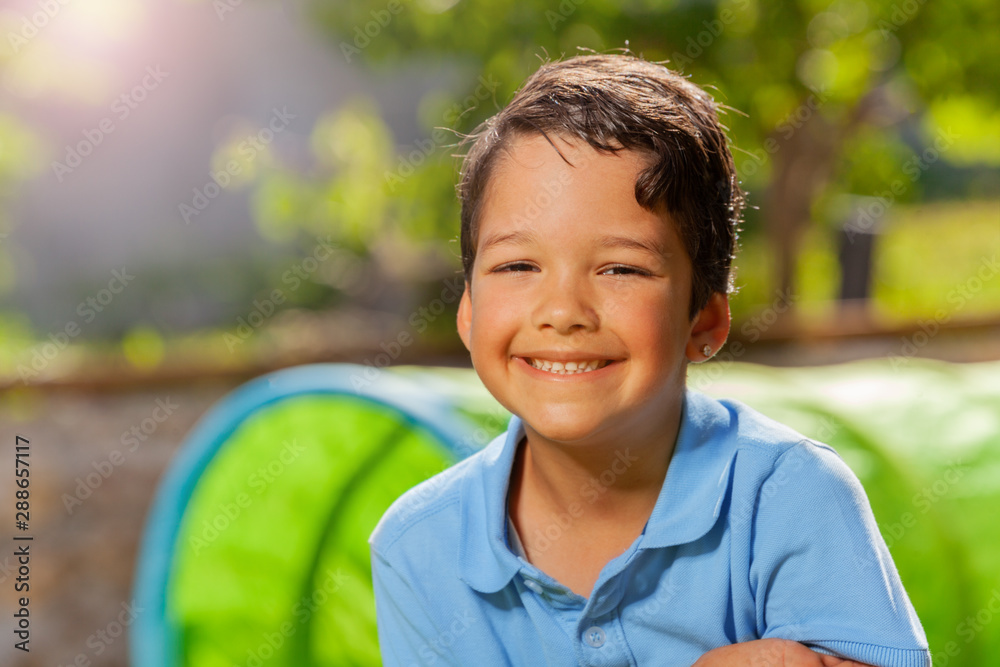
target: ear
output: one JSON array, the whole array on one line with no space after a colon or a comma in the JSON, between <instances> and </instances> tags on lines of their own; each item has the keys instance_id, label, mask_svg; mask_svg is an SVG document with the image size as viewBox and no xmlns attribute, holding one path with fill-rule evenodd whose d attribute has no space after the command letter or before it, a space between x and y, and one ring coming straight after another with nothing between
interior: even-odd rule
<instances>
[{"instance_id":1,"label":"ear","mask_svg":"<svg viewBox=\"0 0 1000 667\"><path fill-rule=\"evenodd\" d=\"M706 360L716 353L724 345L730 329L731 317L727 295L720 292L714 292L704 307L696 314L691 326L691 333L686 348L686 357L693 362L701 362ZM708 344L711 354L705 356L703 349Z\"/></svg>"},{"instance_id":2,"label":"ear","mask_svg":"<svg viewBox=\"0 0 1000 667\"><path fill-rule=\"evenodd\" d=\"M457 317L457 327L459 335L467 349L471 352L472 309L470 284L466 280L463 294L459 303Z\"/></svg>"}]
</instances>

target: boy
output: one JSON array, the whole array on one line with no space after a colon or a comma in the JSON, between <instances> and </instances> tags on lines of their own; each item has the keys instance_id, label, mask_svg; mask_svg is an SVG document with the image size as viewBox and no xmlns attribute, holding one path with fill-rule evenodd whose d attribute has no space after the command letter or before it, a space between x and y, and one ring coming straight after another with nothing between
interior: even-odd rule
<instances>
[{"instance_id":1,"label":"boy","mask_svg":"<svg viewBox=\"0 0 1000 667\"><path fill-rule=\"evenodd\" d=\"M475 133L461 173L462 247L466 283L458 314L458 331L485 386L513 415L508 431L478 453L405 494L389 509L370 539L382 659L386 665L783 665L930 665L926 639L880 535L860 484L836 454L736 402L717 401L684 388L687 363L707 360L724 344L729 328L730 267L743 200L714 103L704 91L659 65L624 55L592 55L542 65L508 106Z\"/></svg>"}]
</instances>

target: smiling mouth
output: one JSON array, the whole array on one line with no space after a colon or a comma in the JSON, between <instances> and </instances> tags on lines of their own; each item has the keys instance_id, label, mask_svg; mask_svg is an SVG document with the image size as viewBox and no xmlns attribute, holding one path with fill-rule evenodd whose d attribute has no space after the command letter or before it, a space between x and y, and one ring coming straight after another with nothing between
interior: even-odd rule
<instances>
[{"instance_id":1,"label":"smiling mouth","mask_svg":"<svg viewBox=\"0 0 1000 667\"><path fill-rule=\"evenodd\" d=\"M590 360L562 362L531 358L524 359L533 367L539 370L557 374L578 374L590 372L607 366L611 360Z\"/></svg>"}]
</instances>

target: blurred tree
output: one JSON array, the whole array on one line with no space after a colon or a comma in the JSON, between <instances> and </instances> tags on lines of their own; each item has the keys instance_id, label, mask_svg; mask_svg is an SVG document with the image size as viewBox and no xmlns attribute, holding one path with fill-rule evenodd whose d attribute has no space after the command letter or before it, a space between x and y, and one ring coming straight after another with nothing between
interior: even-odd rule
<instances>
[{"instance_id":1,"label":"blurred tree","mask_svg":"<svg viewBox=\"0 0 1000 667\"><path fill-rule=\"evenodd\" d=\"M7 292L12 287L14 279L13 257L9 250L11 245L10 236L14 225L8 213L9 200L16 191L19 183L35 173L40 167L38 139L18 118L0 110L0 294ZM0 65L0 75L4 71Z\"/></svg>"},{"instance_id":2,"label":"blurred tree","mask_svg":"<svg viewBox=\"0 0 1000 667\"><path fill-rule=\"evenodd\" d=\"M11 291L16 279L16 266L13 235L15 224L9 213L10 200L17 194L20 184L41 171L43 150L41 138L26 122L8 111L0 103L0 300ZM26 317L9 309L0 307L0 373L8 372L12 368L11 355L13 349L29 339L30 327ZM4 80L13 56L11 48L0 47L0 80ZM8 36L6 18L0 21L0 30Z\"/></svg>"},{"instance_id":3,"label":"blurred tree","mask_svg":"<svg viewBox=\"0 0 1000 667\"><path fill-rule=\"evenodd\" d=\"M1000 6L990 0L925 3L921 0L787 0L765 3L755 0L560 0L365 0L341 4L314 0L309 14L347 61L386 68L419 62L463 62L483 73L478 82L469 77L469 90L495 79L497 100L503 104L543 58L577 54L579 48L610 51L625 47L649 60L665 60L703 86L715 87L718 101L730 107L724 121L731 128L738 171L763 222L773 249L775 288L786 295L795 293L795 266L803 231L812 220L825 218L829 194L844 191L879 197L884 208L918 195L919 177L935 161L1000 164L1000 42L980 37L998 31ZM316 187L306 187L289 171L272 174L262 185L261 214L265 227L319 225L349 240L453 238L458 226L453 191L455 168L437 141L422 155L409 145L399 157L388 148L389 136L372 110L355 109L317 126L318 155L334 156ZM464 115L441 115L441 99L430 99L422 110L428 128L442 125L466 132L497 109L490 104L469 105ZM902 128L918 128L917 136L906 136Z\"/></svg>"}]
</instances>

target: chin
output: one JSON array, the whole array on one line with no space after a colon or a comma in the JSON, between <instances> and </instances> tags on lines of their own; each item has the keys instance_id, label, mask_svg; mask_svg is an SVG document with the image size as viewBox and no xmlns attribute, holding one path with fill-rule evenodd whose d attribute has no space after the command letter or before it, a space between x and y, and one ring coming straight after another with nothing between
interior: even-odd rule
<instances>
[{"instance_id":1,"label":"chin","mask_svg":"<svg viewBox=\"0 0 1000 667\"><path fill-rule=\"evenodd\" d=\"M564 444L571 444L584 441L593 436L598 430L598 424L585 423L582 419L564 418L555 419L551 418L544 418L532 420L528 417L523 420L534 431L547 440Z\"/></svg>"}]
</instances>

